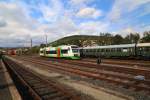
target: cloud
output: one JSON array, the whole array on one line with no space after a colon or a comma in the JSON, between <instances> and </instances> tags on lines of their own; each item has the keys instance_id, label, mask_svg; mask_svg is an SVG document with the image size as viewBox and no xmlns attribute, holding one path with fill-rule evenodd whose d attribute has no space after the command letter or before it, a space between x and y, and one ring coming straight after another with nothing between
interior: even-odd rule
<instances>
[{"instance_id":1,"label":"cloud","mask_svg":"<svg viewBox=\"0 0 150 100\"><path fill-rule=\"evenodd\" d=\"M105 23L98 21L96 22L91 21L87 22L81 23L79 27L80 27L80 29L79 33L81 34L85 34L98 35L100 31L101 32L106 32L109 26L109 23Z\"/></svg>"},{"instance_id":2,"label":"cloud","mask_svg":"<svg viewBox=\"0 0 150 100\"><path fill-rule=\"evenodd\" d=\"M145 4L150 3L150 1L148 0L123 0L125 1L120 0L116 0L112 8L112 9L108 14L107 18L111 20L113 22L114 22L121 19L122 18L130 15L130 12L131 14L135 12L131 12L133 11L137 9Z\"/></svg>"},{"instance_id":3,"label":"cloud","mask_svg":"<svg viewBox=\"0 0 150 100\"><path fill-rule=\"evenodd\" d=\"M43 15L43 19L49 22L55 22L58 18L59 20L60 16L62 16L64 12L64 8L62 2L59 1L61 0L50 0L48 4L47 5L43 4L38 6L40 7L36 10L40 10Z\"/></svg>"},{"instance_id":4,"label":"cloud","mask_svg":"<svg viewBox=\"0 0 150 100\"><path fill-rule=\"evenodd\" d=\"M101 32L112 32L119 33L124 35L135 30L142 31L149 28L149 22L144 23L143 19L137 19L140 17L149 14L149 0L116 0L112 5L112 9L106 11L105 6L104 8L95 3L96 0L65 0L67 1L61 0L41 0L29 2L23 1L22 0L18 1L7 2L4 0L0 2L0 46L20 46L25 44L29 44L32 37L33 41L33 44L45 43L45 34L49 35L48 36L48 42L51 42L65 36L75 35L76 34L81 35L79 34L86 35L97 35ZM145 24L142 28L141 26L138 21L140 21Z\"/></svg>"},{"instance_id":5,"label":"cloud","mask_svg":"<svg viewBox=\"0 0 150 100\"><path fill-rule=\"evenodd\" d=\"M7 25L6 21L2 20L0 20L0 29L2 27L6 27Z\"/></svg>"},{"instance_id":6,"label":"cloud","mask_svg":"<svg viewBox=\"0 0 150 100\"><path fill-rule=\"evenodd\" d=\"M92 0L71 0L71 3L74 5L78 5L88 3L94 1Z\"/></svg>"},{"instance_id":7,"label":"cloud","mask_svg":"<svg viewBox=\"0 0 150 100\"><path fill-rule=\"evenodd\" d=\"M27 41L33 34L33 36L37 34L36 30L34 30L34 24L35 26L37 22L31 18L30 17L28 14L27 10L22 7L16 3L9 3L1 2L0 5L0 19L3 19L1 20L0 21L0 23L2 27L0 27L0 36L1 44L0 46L7 46L9 43L9 47L11 44L12 46L17 45L15 46L20 45L20 44L21 43L16 40L22 41L20 40L25 41Z\"/></svg>"},{"instance_id":8,"label":"cloud","mask_svg":"<svg viewBox=\"0 0 150 100\"><path fill-rule=\"evenodd\" d=\"M102 16L102 11L98 10L95 9L95 8L85 7L87 8L80 9L80 10L77 14L76 16L78 17L85 18L97 18L101 16Z\"/></svg>"}]
</instances>

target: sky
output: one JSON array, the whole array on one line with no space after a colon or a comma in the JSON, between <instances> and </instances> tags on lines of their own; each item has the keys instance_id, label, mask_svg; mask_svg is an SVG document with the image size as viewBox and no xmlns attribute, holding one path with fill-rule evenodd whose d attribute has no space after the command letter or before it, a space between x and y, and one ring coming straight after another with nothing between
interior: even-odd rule
<instances>
[{"instance_id":1,"label":"sky","mask_svg":"<svg viewBox=\"0 0 150 100\"><path fill-rule=\"evenodd\" d=\"M45 43L45 38L47 34L49 43L63 37L67 36L76 35L99 35L100 32L109 32L113 35L118 34L125 36L131 32L139 32L142 37L144 31L150 31L150 0L0 0L0 47L10 47L25 46L29 46L32 37L33 44L36 45L41 43Z\"/></svg>"}]
</instances>

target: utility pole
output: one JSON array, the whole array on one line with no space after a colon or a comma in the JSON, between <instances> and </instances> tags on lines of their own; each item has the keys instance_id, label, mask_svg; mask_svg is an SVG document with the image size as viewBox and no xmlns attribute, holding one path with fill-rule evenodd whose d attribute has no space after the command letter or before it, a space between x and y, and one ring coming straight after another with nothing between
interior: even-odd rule
<instances>
[{"instance_id":1,"label":"utility pole","mask_svg":"<svg viewBox=\"0 0 150 100\"><path fill-rule=\"evenodd\" d=\"M32 37L30 41L31 42L31 46L30 44L31 48L30 46L30 52L32 55Z\"/></svg>"},{"instance_id":2,"label":"utility pole","mask_svg":"<svg viewBox=\"0 0 150 100\"><path fill-rule=\"evenodd\" d=\"M98 55L100 59L100 51L101 53L100 46L100 39L101 33L99 33L99 49L98 52L99 50L99 55Z\"/></svg>"},{"instance_id":3,"label":"utility pole","mask_svg":"<svg viewBox=\"0 0 150 100\"><path fill-rule=\"evenodd\" d=\"M31 50L32 48L32 37L30 43L31 41Z\"/></svg>"},{"instance_id":4,"label":"utility pole","mask_svg":"<svg viewBox=\"0 0 150 100\"><path fill-rule=\"evenodd\" d=\"M45 34L45 37L46 41L45 39L46 45L47 48L47 34Z\"/></svg>"}]
</instances>

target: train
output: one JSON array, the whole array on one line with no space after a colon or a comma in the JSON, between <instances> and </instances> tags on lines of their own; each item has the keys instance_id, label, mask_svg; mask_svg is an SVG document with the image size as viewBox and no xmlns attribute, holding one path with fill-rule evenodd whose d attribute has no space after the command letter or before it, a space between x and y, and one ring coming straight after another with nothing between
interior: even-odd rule
<instances>
[{"instance_id":1,"label":"train","mask_svg":"<svg viewBox=\"0 0 150 100\"><path fill-rule=\"evenodd\" d=\"M80 52L78 48L80 48L78 46L74 45L60 45L62 46L54 47L48 47L40 48L40 54L39 52L40 56L56 58L60 58L73 59L80 59Z\"/></svg>"},{"instance_id":2,"label":"train","mask_svg":"<svg viewBox=\"0 0 150 100\"><path fill-rule=\"evenodd\" d=\"M101 56L99 57L112 58L135 58L150 59L150 43L138 43L136 44L127 44L115 45L99 46L84 47L80 47L80 53L81 57L97 57Z\"/></svg>"},{"instance_id":3,"label":"train","mask_svg":"<svg viewBox=\"0 0 150 100\"><path fill-rule=\"evenodd\" d=\"M16 55L17 51L18 50L13 49L11 50L7 50L7 54L10 55Z\"/></svg>"}]
</instances>

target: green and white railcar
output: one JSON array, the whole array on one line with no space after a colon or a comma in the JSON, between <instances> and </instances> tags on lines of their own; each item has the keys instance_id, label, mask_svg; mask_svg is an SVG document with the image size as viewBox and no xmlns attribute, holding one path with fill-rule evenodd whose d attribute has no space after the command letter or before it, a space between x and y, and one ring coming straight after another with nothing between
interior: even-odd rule
<instances>
[{"instance_id":1,"label":"green and white railcar","mask_svg":"<svg viewBox=\"0 0 150 100\"><path fill-rule=\"evenodd\" d=\"M80 59L80 53L78 47L79 46L73 45L64 45L62 46L55 47L51 47L41 48L40 51L40 56L52 57L59 58L63 58L76 59Z\"/></svg>"}]
</instances>

